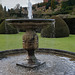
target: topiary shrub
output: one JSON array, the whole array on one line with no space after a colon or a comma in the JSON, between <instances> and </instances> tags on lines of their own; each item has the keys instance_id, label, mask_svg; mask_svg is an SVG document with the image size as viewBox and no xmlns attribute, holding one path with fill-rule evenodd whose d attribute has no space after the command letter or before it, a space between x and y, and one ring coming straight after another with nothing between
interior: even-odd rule
<instances>
[{"instance_id":1,"label":"topiary shrub","mask_svg":"<svg viewBox=\"0 0 75 75\"><path fill-rule=\"evenodd\" d=\"M41 36L43 37L52 38L53 36L53 29L52 25L48 25L48 26L42 29L41 32Z\"/></svg>"},{"instance_id":2,"label":"topiary shrub","mask_svg":"<svg viewBox=\"0 0 75 75\"><path fill-rule=\"evenodd\" d=\"M64 18L63 20L66 22L70 30L70 34L75 34L75 18Z\"/></svg>"},{"instance_id":3,"label":"topiary shrub","mask_svg":"<svg viewBox=\"0 0 75 75\"><path fill-rule=\"evenodd\" d=\"M18 33L17 29L12 26L7 24L5 26L5 21L3 21L0 25L0 34L14 34Z\"/></svg>"},{"instance_id":4,"label":"topiary shrub","mask_svg":"<svg viewBox=\"0 0 75 75\"><path fill-rule=\"evenodd\" d=\"M0 18L0 24L5 20L2 18Z\"/></svg>"},{"instance_id":5,"label":"topiary shrub","mask_svg":"<svg viewBox=\"0 0 75 75\"><path fill-rule=\"evenodd\" d=\"M55 19L56 23L55 21L55 30L52 25L48 25L47 27L43 28L41 32L41 36L44 37L50 38L51 36L51 38L55 36L53 35L55 34L56 39L57 38L62 37L68 37L69 35L69 29L67 25L64 20L59 17L54 17L56 16L52 17L51 18L51 19ZM54 30L54 34L53 33Z\"/></svg>"}]
</instances>

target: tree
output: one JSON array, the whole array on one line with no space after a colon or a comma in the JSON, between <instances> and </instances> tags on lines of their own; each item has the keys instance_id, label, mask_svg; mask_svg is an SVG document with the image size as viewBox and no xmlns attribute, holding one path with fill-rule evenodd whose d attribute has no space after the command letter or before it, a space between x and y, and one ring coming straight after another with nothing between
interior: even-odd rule
<instances>
[{"instance_id":1,"label":"tree","mask_svg":"<svg viewBox=\"0 0 75 75\"><path fill-rule=\"evenodd\" d=\"M65 2L62 2L62 6L61 7L62 9L66 9L67 6L74 6L75 4L75 0L69 0Z\"/></svg>"},{"instance_id":2,"label":"tree","mask_svg":"<svg viewBox=\"0 0 75 75\"><path fill-rule=\"evenodd\" d=\"M20 4L15 4L17 5L13 8L16 9L20 9Z\"/></svg>"},{"instance_id":3,"label":"tree","mask_svg":"<svg viewBox=\"0 0 75 75\"><path fill-rule=\"evenodd\" d=\"M20 12L22 11L22 7L20 7L19 13L21 18L22 14L21 16L22 13Z\"/></svg>"},{"instance_id":4,"label":"tree","mask_svg":"<svg viewBox=\"0 0 75 75\"><path fill-rule=\"evenodd\" d=\"M20 4L16 4L16 6L14 8L16 14L19 13L20 8Z\"/></svg>"},{"instance_id":5,"label":"tree","mask_svg":"<svg viewBox=\"0 0 75 75\"><path fill-rule=\"evenodd\" d=\"M51 7L53 11L56 7L56 5L59 3L55 0L48 0L48 4L47 2L46 7L47 10L50 6Z\"/></svg>"},{"instance_id":6,"label":"tree","mask_svg":"<svg viewBox=\"0 0 75 75\"><path fill-rule=\"evenodd\" d=\"M61 11L62 9L64 14L65 12L69 14L70 13L73 11L73 8L75 4L75 0L67 0L69 1L62 2L61 9Z\"/></svg>"},{"instance_id":7,"label":"tree","mask_svg":"<svg viewBox=\"0 0 75 75\"><path fill-rule=\"evenodd\" d=\"M48 3L46 5L46 9L48 9L51 5L51 0L48 0Z\"/></svg>"},{"instance_id":8,"label":"tree","mask_svg":"<svg viewBox=\"0 0 75 75\"><path fill-rule=\"evenodd\" d=\"M2 5L0 3L0 18L3 18L4 15L2 14L4 14Z\"/></svg>"},{"instance_id":9,"label":"tree","mask_svg":"<svg viewBox=\"0 0 75 75\"><path fill-rule=\"evenodd\" d=\"M15 8L14 6L15 14L17 17L21 17L22 6L21 8L20 4L16 4Z\"/></svg>"},{"instance_id":10,"label":"tree","mask_svg":"<svg viewBox=\"0 0 75 75\"><path fill-rule=\"evenodd\" d=\"M7 14L6 10L6 6L4 6L4 16L6 19L6 14Z\"/></svg>"},{"instance_id":11,"label":"tree","mask_svg":"<svg viewBox=\"0 0 75 75\"><path fill-rule=\"evenodd\" d=\"M15 10L11 8L11 9L8 10L8 13L11 15L9 16L13 16L15 14Z\"/></svg>"}]
</instances>

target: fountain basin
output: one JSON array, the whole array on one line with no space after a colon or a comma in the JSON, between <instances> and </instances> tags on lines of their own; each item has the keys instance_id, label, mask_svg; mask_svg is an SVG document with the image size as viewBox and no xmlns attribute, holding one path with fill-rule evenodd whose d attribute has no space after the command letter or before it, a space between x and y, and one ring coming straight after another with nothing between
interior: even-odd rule
<instances>
[{"instance_id":1,"label":"fountain basin","mask_svg":"<svg viewBox=\"0 0 75 75\"><path fill-rule=\"evenodd\" d=\"M12 25L17 28L22 29L30 29L28 28L33 29L37 29L37 28L46 26L50 24L56 20L54 19L7 19L5 20L9 23L8 24Z\"/></svg>"},{"instance_id":2,"label":"fountain basin","mask_svg":"<svg viewBox=\"0 0 75 75\"><path fill-rule=\"evenodd\" d=\"M0 69L0 73L3 75L7 74L8 75L75 75L75 53L59 50L42 48L43 49L38 49L38 36L37 36L35 31L34 30L38 28L36 27L43 27L52 23L53 25L55 21L54 19L7 19L5 20L9 23L8 24L12 25L17 28L18 28L26 29L26 32L24 36L23 37L23 48L25 49L12 50L8 51L0 52L0 66L1 64ZM22 61L20 65L19 63L19 66L18 66L15 64L19 62ZM43 62L42 64L39 62L38 61L40 58L41 62ZM45 61L46 64L42 65ZM38 63L42 66L40 66L36 63ZM26 66L26 64L29 65L29 66ZM25 68L22 67L23 65ZM29 67L31 68L26 68L27 67ZM28 55L27 53L28 51ZM34 53L35 51L35 55ZM30 67L32 66L34 67ZM21 67L20 66L21 64ZM36 67L37 66L39 67Z\"/></svg>"},{"instance_id":3,"label":"fountain basin","mask_svg":"<svg viewBox=\"0 0 75 75\"><path fill-rule=\"evenodd\" d=\"M0 64L0 75L75 75L75 53L65 51L61 50L49 49L43 48L41 48L35 51L35 54L38 60L40 57L41 61L47 62L46 63L46 65L41 66L37 68L31 69L24 68L22 67L16 66L16 64L18 61L22 61L25 60L25 59L27 55L27 51L23 49L18 49L5 51L1 51L0 54L0 59L1 57Z\"/></svg>"}]
</instances>

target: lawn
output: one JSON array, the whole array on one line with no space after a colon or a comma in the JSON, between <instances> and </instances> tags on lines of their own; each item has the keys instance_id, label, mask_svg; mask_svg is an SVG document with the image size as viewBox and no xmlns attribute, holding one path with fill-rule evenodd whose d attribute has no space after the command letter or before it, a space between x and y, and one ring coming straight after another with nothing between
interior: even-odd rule
<instances>
[{"instance_id":1,"label":"lawn","mask_svg":"<svg viewBox=\"0 0 75 75\"><path fill-rule=\"evenodd\" d=\"M65 50L73 52L75 52L75 35L70 35L69 37L61 38L43 38L39 35L41 34L38 34L39 38L39 48L49 48L58 49ZM15 49L22 48L22 37L24 33L22 32L18 33L20 34L0 34L0 51L6 50Z\"/></svg>"}]
</instances>

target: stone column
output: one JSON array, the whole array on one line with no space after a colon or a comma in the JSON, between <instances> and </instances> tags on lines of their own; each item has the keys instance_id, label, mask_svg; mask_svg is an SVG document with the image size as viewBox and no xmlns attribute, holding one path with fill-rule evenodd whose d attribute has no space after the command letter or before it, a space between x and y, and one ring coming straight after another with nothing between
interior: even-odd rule
<instances>
[{"instance_id":1,"label":"stone column","mask_svg":"<svg viewBox=\"0 0 75 75\"><path fill-rule=\"evenodd\" d=\"M28 54L27 59L29 64L32 64L37 62L37 60L34 53L35 50L38 49L38 37L35 31L30 29L29 29L27 30L26 31L26 32L23 37L23 47L26 51L27 49Z\"/></svg>"}]
</instances>

